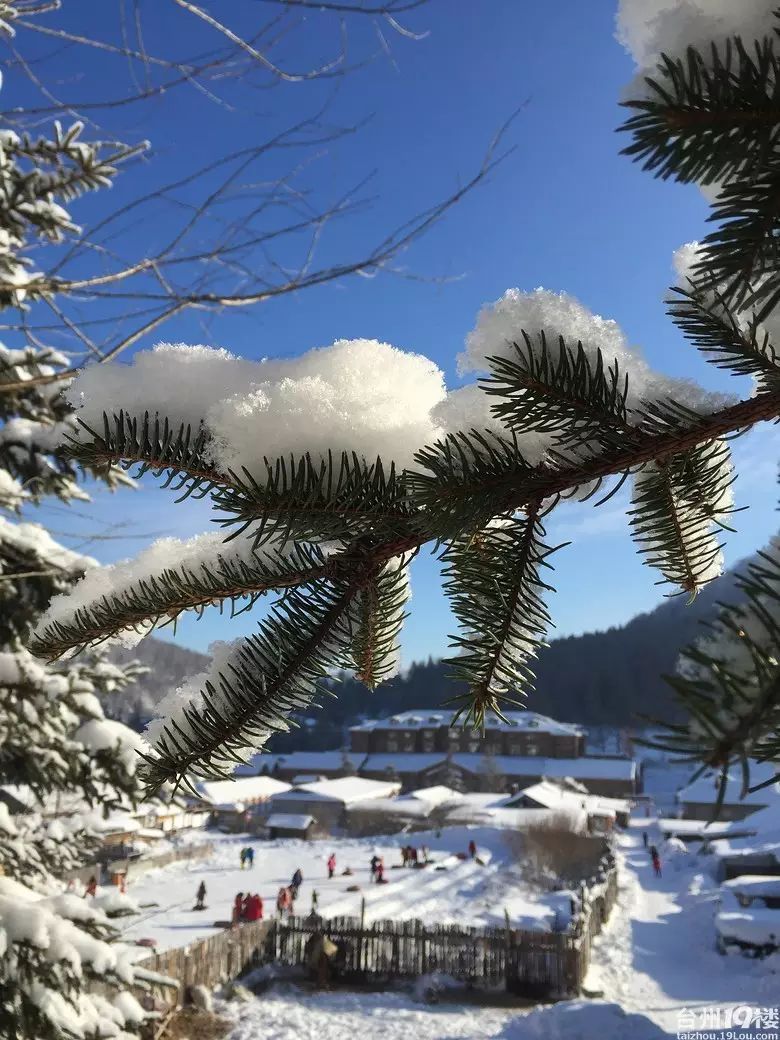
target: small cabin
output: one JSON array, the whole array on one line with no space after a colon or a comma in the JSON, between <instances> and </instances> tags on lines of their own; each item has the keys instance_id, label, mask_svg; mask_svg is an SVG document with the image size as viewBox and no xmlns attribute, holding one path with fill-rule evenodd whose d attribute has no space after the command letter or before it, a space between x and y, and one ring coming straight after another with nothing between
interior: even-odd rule
<instances>
[{"instance_id":1,"label":"small cabin","mask_svg":"<svg viewBox=\"0 0 780 1040\"><path fill-rule=\"evenodd\" d=\"M304 814L282 813L272 813L266 821L267 834L270 839L283 838L297 838L303 840L312 840L315 828L315 821L312 816Z\"/></svg>"}]
</instances>

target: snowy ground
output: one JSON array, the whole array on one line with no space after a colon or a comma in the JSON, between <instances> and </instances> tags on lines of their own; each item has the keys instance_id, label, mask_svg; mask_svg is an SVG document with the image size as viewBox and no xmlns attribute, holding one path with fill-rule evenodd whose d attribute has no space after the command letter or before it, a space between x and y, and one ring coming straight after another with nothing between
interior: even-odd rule
<instances>
[{"instance_id":1,"label":"snowy ground","mask_svg":"<svg viewBox=\"0 0 780 1040\"><path fill-rule=\"evenodd\" d=\"M341 1040L358 1032L389 1040L457 1040L465 1038L500 1040L530 1040L543 1037L553 1040L655 1040L692 1029L696 1015L706 1014L706 1009L776 1009L780 1003L780 957L757 961L737 956L724 957L716 952L713 919L717 886L707 874L708 861L692 855L664 864L664 877L655 879L638 831L620 836L619 845L623 866L620 902L595 948L587 989L603 991L603 1000L566 1002L527 1013L509 1009L448 1004L426 1006L403 994L314 993L291 987L276 988L249 1004L231 1009L236 1021L229 1040L249 1040L259 1035L270 1040ZM712 1027L699 1035L717 1038L780 1037L780 1028L753 1025L747 1028Z\"/></svg>"},{"instance_id":2,"label":"snowy ground","mask_svg":"<svg viewBox=\"0 0 780 1040\"><path fill-rule=\"evenodd\" d=\"M759 961L737 956L724 957L716 951L713 920L718 887L708 873L712 860L692 853L663 865L663 878L655 878L638 831L620 837L623 860L622 884L619 902L608 926L597 941L587 988L603 991L605 999L616 1002L629 1011L644 1013L671 1035L675 1035L686 1009L701 1013L705 1008L774 1007L780 1006L780 955ZM716 1031L713 1035L726 1037L727 1032Z\"/></svg>"},{"instance_id":3,"label":"snowy ground","mask_svg":"<svg viewBox=\"0 0 780 1040\"><path fill-rule=\"evenodd\" d=\"M646 1018L625 1013L619 1007L598 1002L568 1002L522 1014L515 1010L451 1004L424 1005L403 994L360 994L351 992L313 993L294 988L272 992L239 1008L235 1026L227 1040L340 1040L356 1036L387 1040L505 1040L661 1040L666 1035Z\"/></svg>"},{"instance_id":4,"label":"snowy ground","mask_svg":"<svg viewBox=\"0 0 780 1040\"><path fill-rule=\"evenodd\" d=\"M319 896L319 912L326 916L358 915L362 896L366 901L366 920L418 918L442 923L455 922L472 925L503 924L505 907L516 927L550 928L564 917L569 898L558 894L540 895L529 890L518 877L504 832L495 828L445 828L438 839L432 832L414 834L415 845L428 845L436 862L423 869L392 869L401 862L400 846L410 839L403 836L361 840L332 840L310 843L294 840L263 841L242 836L218 836L214 855L209 860L177 863L142 876L130 885L129 894L140 904L155 902L159 906L143 909L139 917L128 919L124 934L129 939L155 938L159 950L180 945L214 933L214 921L229 920L236 892L258 892L264 900L266 916L274 911L278 888L288 884L297 866L305 875L297 906L300 913L309 913L314 888ZM387 885L370 884L369 862L374 851L384 857ZM194 912L195 891L202 879L207 887L207 912ZM255 849L254 867L241 871L238 851L248 844ZM483 863L458 859L473 837ZM327 879L326 860L332 850L337 856L337 874L331 881ZM348 865L353 872L350 877L340 874ZM346 891L353 885L360 886L357 892Z\"/></svg>"}]
</instances>

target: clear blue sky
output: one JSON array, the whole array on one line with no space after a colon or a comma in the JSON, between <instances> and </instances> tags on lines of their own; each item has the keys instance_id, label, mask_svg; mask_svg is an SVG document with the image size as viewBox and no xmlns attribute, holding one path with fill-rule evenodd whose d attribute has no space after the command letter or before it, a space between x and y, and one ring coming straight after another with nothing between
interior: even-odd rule
<instances>
[{"instance_id":1,"label":"clear blue sky","mask_svg":"<svg viewBox=\"0 0 780 1040\"><path fill-rule=\"evenodd\" d=\"M334 190L376 167L370 190L378 199L358 220L340 226L337 241L326 248L351 251L451 191L473 171L494 131L513 110L522 107L508 139L517 148L496 173L401 259L410 277L353 278L236 315L219 316L210 326L211 342L248 356L288 355L344 337L375 337L431 356L445 369L450 386L458 385L454 361L482 303L495 299L508 287L566 289L598 313L617 319L656 368L748 394L749 390L708 367L679 337L665 315L662 297L672 279L671 254L681 244L702 235L708 207L695 189L656 182L618 154L623 139L613 132L624 116L617 102L632 73L632 61L613 38L615 5L611 0L559 0L554 4L521 3L516 0L435 0L407 22L430 33L422 42L393 39L393 61L379 60L344 84L337 105L340 118L374 117L358 136L337 146L321 163L323 182ZM609 627L655 605L664 594L632 549L623 515L625 496L598 510L581 506L562 507L548 526L551 540L576 540L559 556L553 614L561 634ZM255 98L246 98L253 116L216 113L207 128L199 121L203 108L180 98L174 115L152 116L148 130L160 165L174 166L183 149L192 149L193 162L215 148L237 147L288 113L272 108L283 93L273 95L265 116ZM123 520L127 534L170 533L186 537L207 527L208 513L194 503L173 507L166 493L144 490L115 496L98 494L84 521L47 508L43 516L54 526L95 530L95 520ZM734 563L774 533L776 435L772 430L751 434L737 444L742 473L735 493L751 509L737 518L739 534L728 539L727 560ZM426 557L415 564L413 612L404 639L405 661L444 654L452 621L441 594L436 563ZM231 638L253 627L251 615L233 623L213 615L180 624L177 640L201 650L214 638ZM159 339L201 341L204 335L192 319L184 317L141 346L150 346ZM98 542L87 549L106 563L143 545L142 539Z\"/></svg>"}]
</instances>

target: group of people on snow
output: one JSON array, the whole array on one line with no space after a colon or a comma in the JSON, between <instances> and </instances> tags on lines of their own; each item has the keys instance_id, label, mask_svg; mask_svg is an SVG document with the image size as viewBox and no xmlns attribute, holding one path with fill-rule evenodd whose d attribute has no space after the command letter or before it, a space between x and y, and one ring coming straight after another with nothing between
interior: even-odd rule
<instances>
[{"instance_id":1,"label":"group of people on snow","mask_svg":"<svg viewBox=\"0 0 780 1040\"><path fill-rule=\"evenodd\" d=\"M262 920L263 916L263 900L259 894L252 894L239 892L235 898L233 906L232 923L235 926L243 922L250 922Z\"/></svg>"}]
</instances>

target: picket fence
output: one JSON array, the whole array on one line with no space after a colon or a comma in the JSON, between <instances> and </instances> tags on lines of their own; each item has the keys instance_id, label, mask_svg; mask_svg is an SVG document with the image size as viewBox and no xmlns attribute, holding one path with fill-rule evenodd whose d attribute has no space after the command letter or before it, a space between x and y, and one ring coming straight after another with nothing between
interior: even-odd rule
<instances>
[{"instance_id":1,"label":"picket fence","mask_svg":"<svg viewBox=\"0 0 780 1040\"><path fill-rule=\"evenodd\" d=\"M555 999L579 994L589 967L592 942L611 913L617 898L617 871L612 862L583 888L582 909L566 932L542 932L504 927L469 928L457 925L429 925L418 920L365 922L357 917L321 918L313 915L245 924L191 945L154 954L142 966L180 981L180 1000L184 1000L187 988L198 984L211 988L222 982L236 979L254 967L270 963L292 966L307 964L307 944L317 933L327 936L339 949L333 961L332 979L349 983L379 983L418 977L435 972L444 973L479 990L501 987L518 996L541 999Z\"/></svg>"}]
</instances>

